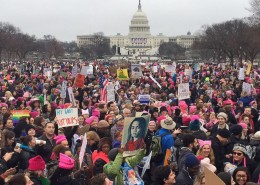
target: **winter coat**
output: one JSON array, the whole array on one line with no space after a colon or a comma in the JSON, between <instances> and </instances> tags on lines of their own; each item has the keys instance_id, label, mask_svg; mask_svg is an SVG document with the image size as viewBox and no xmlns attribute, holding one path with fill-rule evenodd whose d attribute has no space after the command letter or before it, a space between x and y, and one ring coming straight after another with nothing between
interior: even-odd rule
<instances>
[{"instance_id":1,"label":"winter coat","mask_svg":"<svg viewBox=\"0 0 260 185\"><path fill-rule=\"evenodd\" d=\"M52 142L47 138L45 134L43 134L40 138L39 136L39 140L47 141L46 142L46 144L41 146L37 145L37 146L36 150L38 155L42 155L41 156L45 161L46 163L50 161L51 160L50 157L51 157L53 148L56 146L56 143L54 139L53 138Z\"/></svg>"},{"instance_id":2,"label":"winter coat","mask_svg":"<svg viewBox=\"0 0 260 185\"><path fill-rule=\"evenodd\" d=\"M176 179L176 184L174 185L193 185L193 181L195 180L191 179L191 178L187 171L184 169L183 168L177 176Z\"/></svg>"},{"instance_id":3,"label":"winter coat","mask_svg":"<svg viewBox=\"0 0 260 185\"><path fill-rule=\"evenodd\" d=\"M178 168L180 172L184 167L185 165L184 166L185 157L184 156L189 153L193 153L194 152L189 149L190 148L185 147L183 147L179 150L178 161Z\"/></svg>"},{"instance_id":4,"label":"winter coat","mask_svg":"<svg viewBox=\"0 0 260 185\"><path fill-rule=\"evenodd\" d=\"M255 155L254 159L256 162L260 162L260 140L255 140L251 139L250 144L254 149L255 146Z\"/></svg>"},{"instance_id":5,"label":"winter coat","mask_svg":"<svg viewBox=\"0 0 260 185\"><path fill-rule=\"evenodd\" d=\"M162 128L158 131L158 132L160 136L164 135L166 136L163 136L161 140L162 142L162 153L165 154L167 149L170 149L174 144L174 139L170 131L171 130L169 130ZM168 135L165 135L166 134Z\"/></svg>"},{"instance_id":6,"label":"winter coat","mask_svg":"<svg viewBox=\"0 0 260 185\"><path fill-rule=\"evenodd\" d=\"M205 132L201 130L197 131L194 131L193 134L197 140L198 139L203 140L207 140L207 136Z\"/></svg>"},{"instance_id":7,"label":"winter coat","mask_svg":"<svg viewBox=\"0 0 260 185\"><path fill-rule=\"evenodd\" d=\"M55 183L51 183L51 185L73 185L78 184L78 181L76 179L72 179L72 177L68 176L63 176L59 177Z\"/></svg>"},{"instance_id":8,"label":"winter coat","mask_svg":"<svg viewBox=\"0 0 260 185\"><path fill-rule=\"evenodd\" d=\"M116 185L124 185L123 180L123 172L121 168L123 161L123 155L120 153L118 153L114 161L111 161L103 167L103 169L105 173L109 178L109 179L114 181ZM145 150L142 149L138 151L138 152L135 156L129 157L126 158L125 161L129 166L133 168L138 164L140 163L143 158L145 154Z\"/></svg>"},{"instance_id":9,"label":"winter coat","mask_svg":"<svg viewBox=\"0 0 260 185\"><path fill-rule=\"evenodd\" d=\"M19 165L19 169L24 170L26 170L28 168L29 164L29 159L30 159L36 156L36 155L35 151L31 148L27 146L22 144L20 147L22 149L21 156L21 160Z\"/></svg>"}]
</instances>

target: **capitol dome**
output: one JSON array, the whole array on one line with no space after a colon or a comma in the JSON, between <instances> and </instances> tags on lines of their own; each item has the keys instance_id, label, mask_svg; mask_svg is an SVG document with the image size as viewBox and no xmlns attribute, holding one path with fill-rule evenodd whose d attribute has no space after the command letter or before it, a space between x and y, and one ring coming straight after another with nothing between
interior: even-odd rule
<instances>
[{"instance_id":1,"label":"capitol dome","mask_svg":"<svg viewBox=\"0 0 260 185\"><path fill-rule=\"evenodd\" d=\"M141 4L140 0L139 1L138 9L137 11L133 16L132 20L131 21L131 25L129 27L129 33L130 35L137 34L141 34L150 35L150 28L148 19L145 13L143 11L142 13Z\"/></svg>"}]
</instances>

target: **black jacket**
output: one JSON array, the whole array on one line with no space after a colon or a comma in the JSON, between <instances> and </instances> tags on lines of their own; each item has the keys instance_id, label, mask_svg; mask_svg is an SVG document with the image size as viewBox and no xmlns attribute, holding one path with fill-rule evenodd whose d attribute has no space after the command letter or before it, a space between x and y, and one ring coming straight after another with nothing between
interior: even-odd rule
<instances>
[{"instance_id":1,"label":"black jacket","mask_svg":"<svg viewBox=\"0 0 260 185\"><path fill-rule=\"evenodd\" d=\"M193 181L195 180L193 180L185 169L182 169L178 175L176 179L176 184L174 185L193 185Z\"/></svg>"},{"instance_id":2,"label":"black jacket","mask_svg":"<svg viewBox=\"0 0 260 185\"><path fill-rule=\"evenodd\" d=\"M47 138L45 134L43 134L40 138L39 136L39 140L43 140L46 141L46 144L41 146L37 145L36 149L35 149L37 154L42 156L41 157L45 160L46 163L50 161L52 159L50 159L52 152L53 149L56 145L56 143L54 139L53 138L52 142Z\"/></svg>"}]
</instances>

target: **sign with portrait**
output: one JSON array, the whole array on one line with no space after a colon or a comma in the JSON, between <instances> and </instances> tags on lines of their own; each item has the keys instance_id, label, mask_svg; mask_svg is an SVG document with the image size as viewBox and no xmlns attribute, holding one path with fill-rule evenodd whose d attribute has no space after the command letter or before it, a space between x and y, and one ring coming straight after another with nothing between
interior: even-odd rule
<instances>
[{"instance_id":1,"label":"sign with portrait","mask_svg":"<svg viewBox=\"0 0 260 185\"><path fill-rule=\"evenodd\" d=\"M132 64L131 67L131 77L134 78L139 78L143 76L141 68L141 65L139 64Z\"/></svg>"},{"instance_id":2,"label":"sign with portrait","mask_svg":"<svg viewBox=\"0 0 260 185\"><path fill-rule=\"evenodd\" d=\"M147 116L137 117L126 117L124 120L124 124L123 135L122 139L121 146L124 147L124 150L123 157L136 155L136 154L140 148L142 148L144 145L144 140L147 132L149 120L150 120L150 116L146 115Z\"/></svg>"}]
</instances>

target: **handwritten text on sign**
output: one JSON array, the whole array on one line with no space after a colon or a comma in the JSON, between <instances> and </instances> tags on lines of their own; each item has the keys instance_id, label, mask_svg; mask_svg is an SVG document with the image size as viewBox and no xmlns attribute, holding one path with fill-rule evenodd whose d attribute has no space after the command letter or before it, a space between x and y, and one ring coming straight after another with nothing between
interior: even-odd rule
<instances>
[{"instance_id":1,"label":"handwritten text on sign","mask_svg":"<svg viewBox=\"0 0 260 185\"><path fill-rule=\"evenodd\" d=\"M178 99L181 100L190 98L189 93L189 83L181 83L180 85L179 83L178 90Z\"/></svg>"},{"instance_id":2,"label":"handwritten text on sign","mask_svg":"<svg viewBox=\"0 0 260 185\"><path fill-rule=\"evenodd\" d=\"M66 109L56 109L57 123L59 127L59 128L64 127L66 127L78 125L78 109L76 108L70 108Z\"/></svg>"}]
</instances>

